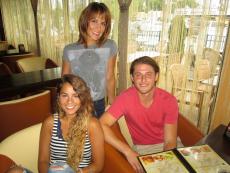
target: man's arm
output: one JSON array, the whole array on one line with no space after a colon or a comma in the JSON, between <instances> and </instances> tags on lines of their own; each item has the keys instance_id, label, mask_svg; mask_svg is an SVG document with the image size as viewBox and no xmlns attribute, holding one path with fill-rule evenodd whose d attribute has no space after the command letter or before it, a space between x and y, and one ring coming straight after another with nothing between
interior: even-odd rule
<instances>
[{"instance_id":1,"label":"man's arm","mask_svg":"<svg viewBox=\"0 0 230 173\"><path fill-rule=\"evenodd\" d=\"M101 122L104 133L106 143L107 142L113 146L118 150L125 155L126 155L127 150L130 150L130 147L125 143L120 140L114 133L111 128L111 127L117 120L109 113L107 112L106 111L100 119L100 123Z\"/></svg>"},{"instance_id":2,"label":"man's arm","mask_svg":"<svg viewBox=\"0 0 230 173\"><path fill-rule=\"evenodd\" d=\"M164 129L164 150L169 150L175 148L176 148L177 144L177 123L173 124L165 124Z\"/></svg>"},{"instance_id":3,"label":"man's arm","mask_svg":"<svg viewBox=\"0 0 230 173\"><path fill-rule=\"evenodd\" d=\"M143 173L143 170L140 164L137 159L138 153L134 152L127 143L126 143L122 141L117 137L116 136L112 130L111 127L117 120L108 112L105 112L101 118L100 119L104 133L105 141L114 147L119 151L126 157L128 161L137 173Z\"/></svg>"}]
</instances>

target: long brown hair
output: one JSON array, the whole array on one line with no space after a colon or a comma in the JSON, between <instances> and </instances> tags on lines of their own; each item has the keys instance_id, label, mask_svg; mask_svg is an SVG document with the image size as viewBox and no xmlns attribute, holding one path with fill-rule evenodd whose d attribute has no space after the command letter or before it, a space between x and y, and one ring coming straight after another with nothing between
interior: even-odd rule
<instances>
[{"instance_id":1,"label":"long brown hair","mask_svg":"<svg viewBox=\"0 0 230 173\"><path fill-rule=\"evenodd\" d=\"M87 33L88 23L92 16L99 14L100 15L104 15L105 19L105 30L100 38L97 43L99 47L105 42L109 35L111 28L111 14L107 6L103 3L95 2L91 2L81 13L78 23L79 35L78 43L84 44L85 47L87 47L87 42L86 37L87 39Z\"/></svg>"},{"instance_id":2,"label":"long brown hair","mask_svg":"<svg viewBox=\"0 0 230 173\"><path fill-rule=\"evenodd\" d=\"M77 169L79 164L82 159L84 147L85 139L88 128L88 122L91 115L92 117L93 107L93 102L90 94L90 90L87 86L84 80L78 76L71 74L67 74L62 77L61 81L58 86L57 90L58 96L59 97L61 89L65 83L69 83L73 88L76 93L78 94L81 104L79 109L77 110L76 115L73 120L70 126L67 137L68 148L67 157L67 163L75 170ZM65 113L64 112L60 106L58 106L58 110L59 114L60 117L64 117Z\"/></svg>"}]
</instances>

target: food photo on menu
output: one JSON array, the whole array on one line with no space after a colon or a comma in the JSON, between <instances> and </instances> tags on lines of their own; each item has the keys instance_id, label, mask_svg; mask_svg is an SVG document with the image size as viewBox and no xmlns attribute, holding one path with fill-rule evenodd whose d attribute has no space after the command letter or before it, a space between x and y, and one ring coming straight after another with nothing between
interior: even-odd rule
<instances>
[{"instance_id":1,"label":"food photo on menu","mask_svg":"<svg viewBox=\"0 0 230 173\"><path fill-rule=\"evenodd\" d=\"M205 145L196 146L188 147L184 147L167 151L139 156L138 155L138 160L139 160L146 173L202 173L230 173L230 165L226 162L213 150L212 150L210 146L205 144Z\"/></svg>"},{"instance_id":2,"label":"food photo on menu","mask_svg":"<svg viewBox=\"0 0 230 173\"><path fill-rule=\"evenodd\" d=\"M170 172L183 173L189 173L189 172L177 157L174 153L173 151L165 151L167 152L163 152L149 155L141 156L139 156L139 160L141 163L146 173L165 173Z\"/></svg>"},{"instance_id":3,"label":"food photo on menu","mask_svg":"<svg viewBox=\"0 0 230 173\"><path fill-rule=\"evenodd\" d=\"M182 148L178 149L179 152L192 167L196 172L201 173L230 173L230 165L221 158L210 146L206 145L200 145L202 146L197 146Z\"/></svg>"}]
</instances>

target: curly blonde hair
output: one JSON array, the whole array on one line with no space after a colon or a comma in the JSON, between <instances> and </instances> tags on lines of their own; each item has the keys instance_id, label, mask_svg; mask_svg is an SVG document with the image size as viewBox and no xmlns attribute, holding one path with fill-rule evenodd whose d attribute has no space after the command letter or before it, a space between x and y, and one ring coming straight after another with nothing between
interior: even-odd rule
<instances>
[{"instance_id":1,"label":"curly blonde hair","mask_svg":"<svg viewBox=\"0 0 230 173\"><path fill-rule=\"evenodd\" d=\"M78 167L81 160L82 160L84 147L85 139L88 127L88 121L94 110L93 106L93 102L90 94L90 90L87 86L84 80L78 76L71 74L67 74L62 77L61 81L58 86L57 91L59 97L61 89L65 83L69 83L73 88L74 90L78 95L81 102L81 105L77 112L75 117L70 125L66 141L67 141L68 145L67 158L67 163L76 171ZM58 104L58 108L59 116L64 118L65 114L61 107Z\"/></svg>"}]
</instances>

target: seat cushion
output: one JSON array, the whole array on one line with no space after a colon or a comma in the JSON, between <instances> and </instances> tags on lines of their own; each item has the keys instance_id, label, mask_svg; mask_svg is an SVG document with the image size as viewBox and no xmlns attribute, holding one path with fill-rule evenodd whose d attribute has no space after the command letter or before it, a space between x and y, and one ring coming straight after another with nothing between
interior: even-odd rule
<instances>
[{"instance_id":1,"label":"seat cushion","mask_svg":"<svg viewBox=\"0 0 230 173\"><path fill-rule=\"evenodd\" d=\"M27 72L41 70L45 69L46 59L47 58L39 57L31 57L29 58L25 58L17 60L17 63L21 72Z\"/></svg>"},{"instance_id":2,"label":"seat cushion","mask_svg":"<svg viewBox=\"0 0 230 173\"><path fill-rule=\"evenodd\" d=\"M38 152L39 144L39 140L41 125L41 123L34 125L27 128L19 131L10 136L3 140L0 144L0 154L4 155L8 157L13 160L16 164L20 165L34 172L38 172L37 167Z\"/></svg>"}]
</instances>

